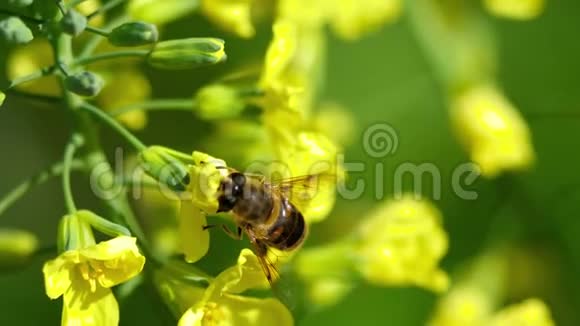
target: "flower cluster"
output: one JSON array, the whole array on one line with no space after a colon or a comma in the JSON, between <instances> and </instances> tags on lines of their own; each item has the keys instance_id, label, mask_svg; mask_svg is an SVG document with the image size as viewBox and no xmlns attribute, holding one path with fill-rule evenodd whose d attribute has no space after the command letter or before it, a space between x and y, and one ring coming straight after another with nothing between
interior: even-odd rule
<instances>
[{"instance_id":1,"label":"flower cluster","mask_svg":"<svg viewBox=\"0 0 580 326\"><path fill-rule=\"evenodd\" d=\"M250 250L244 248L241 252L236 265L226 269L210 281L210 285L206 289L179 279L168 270L161 270L157 276L157 283L161 293L168 304L180 317L178 325L257 325L278 324L284 326L293 325L293 319L288 309L280 301L270 298L254 298L242 295L246 290L259 287L264 287L267 283L257 258Z\"/></svg>"},{"instance_id":2,"label":"flower cluster","mask_svg":"<svg viewBox=\"0 0 580 326\"><path fill-rule=\"evenodd\" d=\"M496 310L504 295L507 275L508 264L507 257L492 252L475 260L466 273L457 277L457 282L448 293L439 300L429 324L433 326L478 325L491 325L495 326L506 325L521 325L530 326L534 325L551 326L556 324L552 321L549 309L544 302L536 298L531 298L515 304Z\"/></svg>"},{"instance_id":3,"label":"flower cluster","mask_svg":"<svg viewBox=\"0 0 580 326\"><path fill-rule=\"evenodd\" d=\"M139 274L144 266L145 258L140 252L136 244L136 238L123 235L118 236L110 240L96 244L89 222L95 222L95 215L88 211L79 211L75 214L67 215L62 218L60 239L62 244L62 253L56 258L45 263L43 269L46 293L51 299L63 298L62 325L83 325L87 324L102 325L116 325L119 321L119 310L117 302L111 290L112 287L127 281Z\"/></svg>"},{"instance_id":4,"label":"flower cluster","mask_svg":"<svg viewBox=\"0 0 580 326\"><path fill-rule=\"evenodd\" d=\"M309 294L312 300L323 305L334 302L346 294L348 289L352 287L357 275L368 282L380 286L400 286L411 285L418 286L441 293L447 289L449 282L448 275L437 266L447 250L448 242L447 236L442 227L441 215L431 203L408 196L402 199L386 202L363 218L361 225L346 240L342 240L319 247L302 249L296 260L297 271L309 284L310 290ZM321 296L321 292L326 292L326 296Z\"/></svg>"}]
</instances>

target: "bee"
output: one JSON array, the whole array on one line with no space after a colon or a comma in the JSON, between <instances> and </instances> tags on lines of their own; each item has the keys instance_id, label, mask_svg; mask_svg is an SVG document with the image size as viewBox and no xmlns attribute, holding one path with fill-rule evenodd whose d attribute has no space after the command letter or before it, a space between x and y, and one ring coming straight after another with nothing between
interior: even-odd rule
<instances>
[{"instance_id":1,"label":"bee","mask_svg":"<svg viewBox=\"0 0 580 326\"><path fill-rule=\"evenodd\" d=\"M282 180L278 182L267 182L264 177L246 174L233 170L221 181L218 199L218 212L231 212L238 229L234 232L222 225L225 232L235 239L241 239L243 234L246 234L250 241L267 279L272 286L279 276L275 265L268 256L269 249L273 249L283 252L287 252L297 249L304 241L308 232L308 227L302 213L293 202L305 202L310 198L300 198L305 194L304 189L312 190L312 183L318 179L318 175L309 175ZM293 190L300 189L301 193Z\"/></svg>"}]
</instances>

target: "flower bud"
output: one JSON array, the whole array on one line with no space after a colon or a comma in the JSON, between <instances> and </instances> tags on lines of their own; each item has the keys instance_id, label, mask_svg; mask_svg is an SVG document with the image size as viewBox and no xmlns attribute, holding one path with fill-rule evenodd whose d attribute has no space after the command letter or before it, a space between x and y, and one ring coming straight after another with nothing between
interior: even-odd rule
<instances>
[{"instance_id":1,"label":"flower bud","mask_svg":"<svg viewBox=\"0 0 580 326\"><path fill-rule=\"evenodd\" d=\"M38 242L36 237L29 232L21 230L11 229L0 229L0 265L3 266L19 264L25 260L36 250Z\"/></svg>"},{"instance_id":2,"label":"flower bud","mask_svg":"<svg viewBox=\"0 0 580 326\"><path fill-rule=\"evenodd\" d=\"M149 54L147 61L151 66L162 69L184 69L200 67L204 65L215 64L223 61L227 58L224 49L224 40L213 38L189 38L187 39L180 39L161 42L157 44Z\"/></svg>"},{"instance_id":3,"label":"flower bud","mask_svg":"<svg viewBox=\"0 0 580 326\"><path fill-rule=\"evenodd\" d=\"M73 36L77 36L84 31L87 25L87 18L83 15L77 11L73 9L68 9L64 15L60 22L62 30L66 33Z\"/></svg>"},{"instance_id":4,"label":"flower bud","mask_svg":"<svg viewBox=\"0 0 580 326\"><path fill-rule=\"evenodd\" d=\"M536 18L538 16L543 12L545 5L545 0L485 0L484 3L487 10L496 16L520 20L524 20Z\"/></svg>"},{"instance_id":5,"label":"flower bud","mask_svg":"<svg viewBox=\"0 0 580 326\"><path fill-rule=\"evenodd\" d=\"M0 107L2 106L6 98L6 95L2 92L0 90Z\"/></svg>"},{"instance_id":6,"label":"flower bud","mask_svg":"<svg viewBox=\"0 0 580 326\"><path fill-rule=\"evenodd\" d=\"M20 44L24 44L29 42L33 40L33 36L32 32L24 23L21 19L17 17L12 16L4 19L0 20L0 37L4 39L9 43Z\"/></svg>"},{"instance_id":7,"label":"flower bud","mask_svg":"<svg viewBox=\"0 0 580 326\"><path fill-rule=\"evenodd\" d=\"M113 29L110 33L108 39L111 44L117 46L140 46L154 43L158 41L158 31L155 25L143 22L128 22Z\"/></svg>"},{"instance_id":8,"label":"flower bud","mask_svg":"<svg viewBox=\"0 0 580 326\"><path fill-rule=\"evenodd\" d=\"M188 176L188 170L179 160L171 155L171 150L160 146L151 146L140 152L140 159L143 164L143 167L146 173L161 183L176 191L182 191L186 189Z\"/></svg>"},{"instance_id":9,"label":"flower bud","mask_svg":"<svg viewBox=\"0 0 580 326\"><path fill-rule=\"evenodd\" d=\"M87 71L83 71L66 77L65 82L65 87L70 91L76 94L89 97L96 96L101 90L104 85L103 79L97 75L93 73Z\"/></svg>"},{"instance_id":10,"label":"flower bud","mask_svg":"<svg viewBox=\"0 0 580 326\"><path fill-rule=\"evenodd\" d=\"M239 95L238 91L232 87L221 84L217 84L204 87L199 90L195 96L195 100L198 105L199 110L197 112L202 119L219 119L235 117L243 110L244 104Z\"/></svg>"}]
</instances>

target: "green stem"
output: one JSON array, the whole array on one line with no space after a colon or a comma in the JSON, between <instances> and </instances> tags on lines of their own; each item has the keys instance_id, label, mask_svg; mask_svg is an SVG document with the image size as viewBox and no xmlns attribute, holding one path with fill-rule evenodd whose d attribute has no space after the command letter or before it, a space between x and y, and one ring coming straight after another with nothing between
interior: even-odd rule
<instances>
[{"instance_id":1,"label":"green stem","mask_svg":"<svg viewBox=\"0 0 580 326\"><path fill-rule=\"evenodd\" d=\"M117 123L114 120L106 115L100 115L100 110L91 106L80 98L63 87L63 93L66 105L74 119L77 129L84 136L87 152L87 160L90 166L94 166L98 164L105 164L107 168L106 173L103 177L107 177L112 180L115 180L115 175L104 154L98 139L96 130L87 113L91 113L105 119L109 118L112 122ZM104 202L117 216L112 216L112 218L122 217L130 231L138 238L144 252L149 256L152 252L143 231L140 226L129 204L127 197L125 193L122 193ZM72 41L71 37L65 34L60 34L57 38L53 40L53 45L56 61L71 64L74 60L72 49ZM64 85L64 76L61 76L61 85ZM86 104L92 109L86 109Z\"/></svg>"},{"instance_id":2,"label":"green stem","mask_svg":"<svg viewBox=\"0 0 580 326\"><path fill-rule=\"evenodd\" d=\"M48 67L45 67L30 74L21 77L15 78L16 79L10 81L8 86L7 89L10 89L15 87L21 84L35 80L53 74L55 70L56 66L52 66Z\"/></svg>"},{"instance_id":3,"label":"green stem","mask_svg":"<svg viewBox=\"0 0 580 326\"><path fill-rule=\"evenodd\" d=\"M89 20L101 14L105 13L110 10L126 1L127 0L113 0L109 1L87 16L88 21Z\"/></svg>"},{"instance_id":4,"label":"green stem","mask_svg":"<svg viewBox=\"0 0 580 326\"><path fill-rule=\"evenodd\" d=\"M90 113L95 117L99 118L100 121L106 124L110 127L116 131L135 147L135 149L139 151L143 150L147 148L141 141L125 128L111 116L100 109L88 103L84 102L80 106L80 108Z\"/></svg>"},{"instance_id":5,"label":"green stem","mask_svg":"<svg viewBox=\"0 0 580 326\"><path fill-rule=\"evenodd\" d=\"M52 178L61 175L63 172L63 162L57 162L33 176L28 178L20 183L3 197L0 200L0 216L9 208L27 193L31 189L42 184ZM84 169L85 166L81 160L73 160L69 166L71 170L79 170Z\"/></svg>"},{"instance_id":6,"label":"green stem","mask_svg":"<svg viewBox=\"0 0 580 326\"><path fill-rule=\"evenodd\" d=\"M106 38L109 36L109 32L103 29L97 28L98 27L89 26L87 25L85 29L85 30L93 33L104 37Z\"/></svg>"},{"instance_id":7,"label":"green stem","mask_svg":"<svg viewBox=\"0 0 580 326\"><path fill-rule=\"evenodd\" d=\"M76 206L75 206L71 187L70 178L71 165L76 151L82 145L83 141L82 136L74 133L66 147L63 162L62 185L64 193L65 202L69 215L77 211Z\"/></svg>"},{"instance_id":8,"label":"green stem","mask_svg":"<svg viewBox=\"0 0 580 326\"><path fill-rule=\"evenodd\" d=\"M175 110L192 111L196 105L194 101L190 98L176 98L174 99L159 99L146 101L139 103L133 103L129 105L119 108L112 110L111 115L115 117L129 112L136 111L142 111L165 110Z\"/></svg>"},{"instance_id":9,"label":"green stem","mask_svg":"<svg viewBox=\"0 0 580 326\"><path fill-rule=\"evenodd\" d=\"M98 54L79 59L74 62L74 65L86 65L100 61L120 58L133 57L138 57L145 58L149 54L150 50L119 50L121 51L116 51L100 54Z\"/></svg>"},{"instance_id":10,"label":"green stem","mask_svg":"<svg viewBox=\"0 0 580 326\"><path fill-rule=\"evenodd\" d=\"M138 179L131 178L129 179L123 179L123 184L128 187L141 186L152 189L161 187L159 183L158 182L151 179L144 179L146 178Z\"/></svg>"}]
</instances>

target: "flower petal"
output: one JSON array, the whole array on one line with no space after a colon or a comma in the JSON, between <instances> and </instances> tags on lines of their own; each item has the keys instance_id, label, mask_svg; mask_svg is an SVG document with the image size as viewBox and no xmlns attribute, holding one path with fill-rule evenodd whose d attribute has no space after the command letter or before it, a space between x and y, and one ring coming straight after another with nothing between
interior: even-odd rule
<instances>
[{"instance_id":1,"label":"flower petal","mask_svg":"<svg viewBox=\"0 0 580 326\"><path fill-rule=\"evenodd\" d=\"M225 30L235 33L241 37L248 38L254 36L255 32L251 19L251 7L253 0L205 0L201 2L201 10L211 21Z\"/></svg>"},{"instance_id":2,"label":"flower petal","mask_svg":"<svg viewBox=\"0 0 580 326\"><path fill-rule=\"evenodd\" d=\"M551 317L549 309L545 304L545 303L538 299L532 298L518 304L512 305L500 311L492 320L490 325L497 326L507 326L511 325L526 326L554 326L555 324Z\"/></svg>"},{"instance_id":3,"label":"flower petal","mask_svg":"<svg viewBox=\"0 0 580 326\"><path fill-rule=\"evenodd\" d=\"M496 87L487 85L478 85L459 94L455 97L451 111L451 119L459 139L470 153L472 160L480 166L483 175L487 177L494 177L504 171L515 171L526 170L532 166L535 158L530 132L525 120L517 110Z\"/></svg>"},{"instance_id":4,"label":"flower petal","mask_svg":"<svg viewBox=\"0 0 580 326\"><path fill-rule=\"evenodd\" d=\"M83 288L76 289L73 285L64 295L64 298L61 325L66 326L76 326L80 325L87 326L116 326L119 322L119 310L117 302L111 290L106 288L98 287L96 291L92 293Z\"/></svg>"},{"instance_id":5,"label":"flower petal","mask_svg":"<svg viewBox=\"0 0 580 326\"><path fill-rule=\"evenodd\" d=\"M43 267L45 290L48 297L52 299L56 299L65 293L71 284L71 267L65 256L62 255L45 263Z\"/></svg>"},{"instance_id":6,"label":"flower petal","mask_svg":"<svg viewBox=\"0 0 580 326\"><path fill-rule=\"evenodd\" d=\"M181 210L178 218L179 222L180 246L181 250L185 255L185 260L190 263L196 262L208 253L210 240L208 231L203 229L203 226L207 225L205 214L190 201L183 201L181 204Z\"/></svg>"},{"instance_id":7,"label":"flower petal","mask_svg":"<svg viewBox=\"0 0 580 326\"><path fill-rule=\"evenodd\" d=\"M243 249L240 254L236 265L225 270L216 277L212 285L217 289L219 294L226 293L241 293L248 289L255 288L264 288L267 284L267 280L256 255L249 249Z\"/></svg>"},{"instance_id":8,"label":"flower petal","mask_svg":"<svg viewBox=\"0 0 580 326\"><path fill-rule=\"evenodd\" d=\"M111 287L130 279L141 272L145 262L145 257L140 253L136 243L136 238L124 236L120 236L108 241L104 241L94 246L88 247L80 250L80 255L86 258L93 269L99 270L99 274L97 277L99 284L104 287Z\"/></svg>"},{"instance_id":9,"label":"flower petal","mask_svg":"<svg viewBox=\"0 0 580 326\"><path fill-rule=\"evenodd\" d=\"M181 326L191 326L206 325L205 322L210 320L216 325L230 325L243 326L266 325L289 326L293 325L293 317L286 307L279 301L273 298L261 299L225 294L217 302L208 302L203 305L199 304L189 309L180 319L178 325Z\"/></svg>"}]
</instances>

